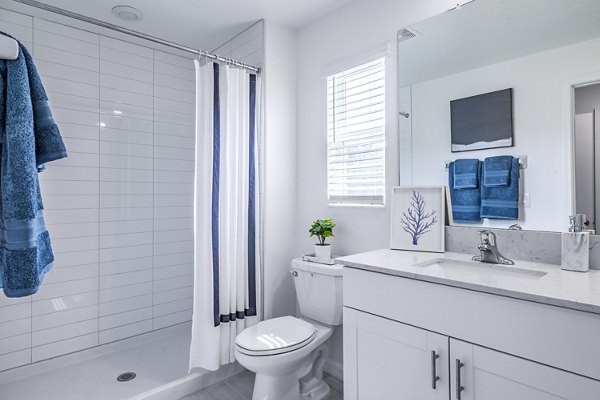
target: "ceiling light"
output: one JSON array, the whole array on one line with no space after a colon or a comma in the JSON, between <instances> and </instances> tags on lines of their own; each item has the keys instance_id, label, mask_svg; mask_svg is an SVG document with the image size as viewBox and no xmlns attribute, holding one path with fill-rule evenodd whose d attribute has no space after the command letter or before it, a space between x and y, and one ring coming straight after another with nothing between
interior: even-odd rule
<instances>
[{"instance_id":1,"label":"ceiling light","mask_svg":"<svg viewBox=\"0 0 600 400\"><path fill-rule=\"evenodd\" d=\"M126 21L137 21L142 19L142 12L134 7L123 5L119 5L112 8L112 12L116 17Z\"/></svg>"}]
</instances>

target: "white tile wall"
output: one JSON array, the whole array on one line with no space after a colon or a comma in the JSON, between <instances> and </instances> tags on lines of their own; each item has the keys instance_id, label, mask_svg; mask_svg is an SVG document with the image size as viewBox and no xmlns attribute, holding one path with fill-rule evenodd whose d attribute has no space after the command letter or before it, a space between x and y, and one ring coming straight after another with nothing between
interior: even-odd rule
<instances>
[{"instance_id":1,"label":"white tile wall","mask_svg":"<svg viewBox=\"0 0 600 400\"><path fill-rule=\"evenodd\" d=\"M52 163L40 176L47 222L57 262L37 294L26 298L8 299L0 294L0 371L188 321L192 316L193 238L193 206L195 89L193 64L190 59L1 9L2 30L14 35L31 50L48 93L53 111L69 151L69 158Z\"/></svg>"},{"instance_id":2,"label":"white tile wall","mask_svg":"<svg viewBox=\"0 0 600 400\"><path fill-rule=\"evenodd\" d=\"M247 64L261 67L263 64L263 21L259 21L232 39L215 50L214 52L219 55L232 58L243 62Z\"/></svg>"}]
</instances>

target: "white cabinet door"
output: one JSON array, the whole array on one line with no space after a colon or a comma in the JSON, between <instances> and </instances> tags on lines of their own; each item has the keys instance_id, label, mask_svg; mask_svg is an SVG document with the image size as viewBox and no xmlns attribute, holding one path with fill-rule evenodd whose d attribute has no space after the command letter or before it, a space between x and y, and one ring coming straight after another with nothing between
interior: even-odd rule
<instances>
[{"instance_id":1,"label":"white cabinet door","mask_svg":"<svg viewBox=\"0 0 600 400\"><path fill-rule=\"evenodd\" d=\"M451 400L585 400L600 399L600 382L531 361L450 338Z\"/></svg>"},{"instance_id":2,"label":"white cabinet door","mask_svg":"<svg viewBox=\"0 0 600 400\"><path fill-rule=\"evenodd\" d=\"M449 384L448 367L448 338L438 334L349 308L344 308L344 385L345 399L364 400L429 400L448 399Z\"/></svg>"}]
</instances>

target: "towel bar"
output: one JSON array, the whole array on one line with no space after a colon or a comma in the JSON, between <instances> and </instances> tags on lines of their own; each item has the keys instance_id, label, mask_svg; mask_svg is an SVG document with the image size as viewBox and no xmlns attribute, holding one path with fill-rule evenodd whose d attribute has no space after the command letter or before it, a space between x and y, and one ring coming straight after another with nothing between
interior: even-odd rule
<instances>
[{"instance_id":1,"label":"towel bar","mask_svg":"<svg viewBox=\"0 0 600 400\"><path fill-rule=\"evenodd\" d=\"M523 155L517 157L519 160L520 169L526 169L527 167L527 156ZM445 163L445 168L447 169L449 168L449 164L453 161L449 160L446 160Z\"/></svg>"}]
</instances>

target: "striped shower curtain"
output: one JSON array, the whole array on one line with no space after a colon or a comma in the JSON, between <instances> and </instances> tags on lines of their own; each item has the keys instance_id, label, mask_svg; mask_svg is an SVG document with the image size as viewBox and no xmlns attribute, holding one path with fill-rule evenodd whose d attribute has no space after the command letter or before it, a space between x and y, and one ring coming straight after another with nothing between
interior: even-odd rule
<instances>
[{"instance_id":1,"label":"striped shower curtain","mask_svg":"<svg viewBox=\"0 0 600 400\"><path fill-rule=\"evenodd\" d=\"M257 302L259 275L258 211L257 108L257 76L242 69L204 60L196 60L196 161L195 184L195 250L194 305L190 359L190 370L198 367L215 371L222 365L235 361L234 352L235 337L244 329L258 321Z\"/></svg>"}]
</instances>

